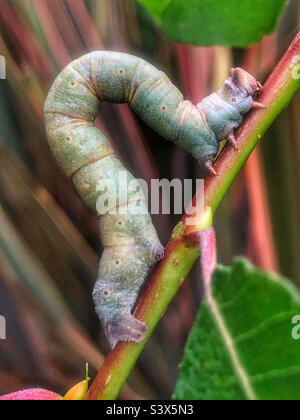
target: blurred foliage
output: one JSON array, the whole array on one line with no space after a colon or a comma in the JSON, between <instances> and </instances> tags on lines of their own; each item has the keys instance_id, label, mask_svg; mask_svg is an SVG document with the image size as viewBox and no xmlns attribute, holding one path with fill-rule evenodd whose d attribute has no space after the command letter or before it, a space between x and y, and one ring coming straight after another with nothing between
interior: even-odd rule
<instances>
[{"instance_id":1,"label":"blurred foliage","mask_svg":"<svg viewBox=\"0 0 300 420\"><path fill-rule=\"evenodd\" d=\"M43 103L54 77L71 60L89 51L104 48L132 53L143 57L165 71L190 100L196 101L216 88L226 76L231 65L254 65L253 73L263 81L292 38L299 22L299 5L297 0L290 1L278 31L247 50L216 47L203 48L175 43L167 39L142 6L131 0L0 0L0 54L6 57L7 80L0 80L0 227L0 314L7 318L8 339L0 343L0 394L31 386L42 386L62 394L83 377L86 360L90 365L92 377L101 364L107 345L93 307L91 292L96 275L101 246L99 239L97 221L78 196L71 183L59 169L50 152L45 135L43 120ZM216 218L220 262L227 264L236 253L247 254L255 264L281 271L300 285L299 240L299 214L300 198L299 173L300 128L297 112L298 96L292 106L283 114L264 140L256 167L243 171L224 201ZM196 266L194 271L169 309L143 353L120 398L170 398L177 376L177 365L182 356L183 348L201 299L201 289ZM146 126L124 105L103 104L96 123L111 140L121 159L134 174L148 182L153 178L195 178L200 176L199 169L191 157L160 137ZM165 244L178 216L160 215L152 217L162 240ZM254 179L262 194L250 188L249 179ZM266 240L261 245L255 233L259 229Z\"/></svg>"},{"instance_id":2,"label":"blurred foliage","mask_svg":"<svg viewBox=\"0 0 300 420\"><path fill-rule=\"evenodd\" d=\"M300 295L298 290L286 279L255 268L246 259L238 258L231 267L218 267L214 273L212 299L205 299L200 309L188 340L175 393L176 399L187 400L245 400L252 398L263 400L300 400L300 384L299 380L300 370L300 341L293 338L292 331L295 326L291 320L300 313Z\"/></svg>"}]
</instances>

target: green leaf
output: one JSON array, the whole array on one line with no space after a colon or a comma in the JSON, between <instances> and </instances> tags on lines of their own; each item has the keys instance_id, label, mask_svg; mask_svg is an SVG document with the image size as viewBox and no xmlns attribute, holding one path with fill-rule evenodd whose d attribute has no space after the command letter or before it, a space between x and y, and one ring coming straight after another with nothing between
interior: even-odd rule
<instances>
[{"instance_id":1,"label":"green leaf","mask_svg":"<svg viewBox=\"0 0 300 420\"><path fill-rule=\"evenodd\" d=\"M208 294L201 307L187 343L175 392L175 398L181 400L243 400L248 399L271 400L287 400L300 399L300 341L293 337L292 332L299 333L299 327L292 323L292 319L300 314L300 295L297 289L287 280L253 267L246 259L238 258L231 267L218 267L213 278L212 292Z\"/></svg>"},{"instance_id":2,"label":"green leaf","mask_svg":"<svg viewBox=\"0 0 300 420\"><path fill-rule=\"evenodd\" d=\"M138 0L148 11L152 15L154 19L157 23L161 23L161 18L164 11L168 5L171 1L172 0L157 0L159 1L153 0Z\"/></svg>"},{"instance_id":3,"label":"green leaf","mask_svg":"<svg viewBox=\"0 0 300 420\"><path fill-rule=\"evenodd\" d=\"M275 29L278 19L286 3L286 0L213 0L191 0L187 1L177 0L139 0L162 26L163 29L167 36L177 41L199 45L214 45L218 44L230 46L245 47L259 41L264 35L269 34Z\"/></svg>"}]
</instances>

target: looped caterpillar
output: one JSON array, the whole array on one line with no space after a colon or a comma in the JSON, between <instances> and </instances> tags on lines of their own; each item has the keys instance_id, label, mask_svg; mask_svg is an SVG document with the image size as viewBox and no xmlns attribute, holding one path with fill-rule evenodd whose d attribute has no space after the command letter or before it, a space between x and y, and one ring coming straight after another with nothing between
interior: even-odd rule
<instances>
[{"instance_id":1,"label":"looped caterpillar","mask_svg":"<svg viewBox=\"0 0 300 420\"><path fill-rule=\"evenodd\" d=\"M50 91L44 107L46 130L50 146L58 162L67 175L71 177L77 190L87 204L96 213L97 203L100 193L95 186L103 179L112 179L117 182L119 172L126 170L116 157L108 140L99 129L94 126L100 102L127 103L147 124L161 135L187 150L204 166L214 174L213 159L217 155L220 141L226 138L237 148L233 132L241 123L245 114L253 107L263 107L253 99L262 91L262 86L250 74L239 68L231 69L229 77L217 92L209 96L197 105L183 99L181 92L173 85L165 74L140 58L127 54L100 51L88 54L72 62L59 74ZM93 293L96 309L112 348L120 341L141 341L146 337L147 325L134 318L131 312L139 292L151 267L163 256L163 249L146 208L145 200L142 192L133 192L128 190L129 204L123 202L118 194L116 208L124 210L121 220L119 211L113 212L103 208L99 217L100 233L104 248L100 263L99 274ZM129 209L137 203L145 210L144 214L132 215ZM129 181L135 178L127 173Z\"/></svg>"}]
</instances>

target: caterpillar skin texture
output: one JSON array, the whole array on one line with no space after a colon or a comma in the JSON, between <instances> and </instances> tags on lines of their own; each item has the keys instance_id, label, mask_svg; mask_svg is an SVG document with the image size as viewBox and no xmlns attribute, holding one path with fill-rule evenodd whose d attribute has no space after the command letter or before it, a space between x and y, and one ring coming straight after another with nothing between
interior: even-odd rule
<instances>
[{"instance_id":1,"label":"caterpillar skin texture","mask_svg":"<svg viewBox=\"0 0 300 420\"><path fill-rule=\"evenodd\" d=\"M131 313L139 292L151 267L163 256L163 249L146 208L145 200L142 192L128 191L129 207L117 194L117 208L125 210L126 215L114 214L104 206L100 209L95 207L100 194L96 187L100 184L102 179L113 179L117 184L119 171L126 171L115 155L109 141L94 124L101 100L116 103L127 103L147 124L161 135L187 150L203 165L214 173L212 162L219 149L219 142L226 137L235 145L233 132L241 123L245 114L253 107L262 107L252 99L261 91L262 87L253 77L240 68L232 69L228 79L224 82L219 91L209 96L197 105L185 100L180 92L170 81L165 74L140 58L123 53L98 51L88 54L72 62L59 74L50 91L44 107L46 130L51 149L61 167L72 180L78 192L89 207L99 216L100 234L104 249L100 262L99 275L93 293L96 309L112 348L120 341L142 341L147 333L147 325L134 318ZM130 214L130 207L138 203L145 208L145 215ZM128 172L128 181L134 180L133 176Z\"/></svg>"}]
</instances>

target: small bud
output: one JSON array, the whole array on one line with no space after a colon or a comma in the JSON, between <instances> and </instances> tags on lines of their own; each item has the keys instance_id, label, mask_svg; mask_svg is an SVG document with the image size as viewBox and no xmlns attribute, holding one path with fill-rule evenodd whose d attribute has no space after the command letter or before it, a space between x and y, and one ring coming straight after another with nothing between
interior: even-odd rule
<instances>
[{"instance_id":1,"label":"small bud","mask_svg":"<svg viewBox=\"0 0 300 420\"><path fill-rule=\"evenodd\" d=\"M79 401L84 400L88 392L88 389L89 379L86 379L77 384L68 391L65 395L63 399L64 400L75 400Z\"/></svg>"},{"instance_id":2,"label":"small bud","mask_svg":"<svg viewBox=\"0 0 300 420\"><path fill-rule=\"evenodd\" d=\"M66 400L75 400L79 401L84 400L88 392L88 387L90 379L88 376L88 363L86 366L86 379L80 382L71 388L65 395L63 399Z\"/></svg>"}]
</instances>

